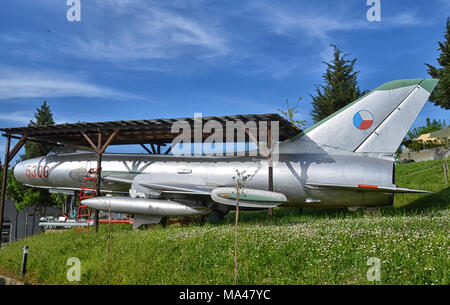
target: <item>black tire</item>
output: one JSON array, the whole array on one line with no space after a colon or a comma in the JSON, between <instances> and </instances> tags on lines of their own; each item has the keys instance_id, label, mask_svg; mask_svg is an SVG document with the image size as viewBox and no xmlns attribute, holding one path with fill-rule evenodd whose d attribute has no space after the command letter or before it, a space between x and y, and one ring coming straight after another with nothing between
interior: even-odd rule
<instances>
[{"instance_id":1,"label":"black tire","mask_svg":"<svg viewBox=\"0 0 450 305\"><path fill-rule=\"evenodd\" d=\"M207 219L207 215L203 215L199 217L199 222L200 226L202 226L206 223Z\"/></svg>"},{"instance_id":2,"label":"black tire","mask_svg":"<svg viewBox=\"0 0 450 305\"><path fill-rule=\"evenodd\" d=\"M212 224L218 224L222 222L223 222L225 214L217 211L215 211L207 215L207 221Z\"/></svg>"},{"instance_id":3,"label":"black tire","mask_svg":"<svg viewBox=\"0 0 450 305\"><path fill-rule=\"evenodd\" d=\"M166 228L168 224L168 218L166 217L162 217L160 223L164 229L165 228Z\"/></svg>"}]
</instances>

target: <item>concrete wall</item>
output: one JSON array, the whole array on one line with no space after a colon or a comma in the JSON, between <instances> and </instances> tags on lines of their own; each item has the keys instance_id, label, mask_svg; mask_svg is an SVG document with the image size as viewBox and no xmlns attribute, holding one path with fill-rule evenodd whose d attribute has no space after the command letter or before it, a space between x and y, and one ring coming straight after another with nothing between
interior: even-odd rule
<instances>
[{"instance_id":1,"label":"concrete wall","mask_svg":"<svg viewBox=\"0 0 450 305\"><path fill-rule=\"evenodd\" d=\"M426 149L415 152L416 151L409 151L408 149L404 149L404 150L399 156L399 161L401 162L406 159L407 160L413 160L417 162L421 161L425 161L442 159L450 157L450 150L447 149L443 147L436 147L438 148Z\"/></svg>"}]
</instances>

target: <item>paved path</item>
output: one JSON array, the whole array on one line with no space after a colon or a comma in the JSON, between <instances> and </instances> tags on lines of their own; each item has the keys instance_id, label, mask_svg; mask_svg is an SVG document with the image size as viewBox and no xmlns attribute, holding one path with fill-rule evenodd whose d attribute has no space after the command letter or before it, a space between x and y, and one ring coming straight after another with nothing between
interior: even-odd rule
<instances>
[{"instance_id":1,"label":"paved path","mask_svg":"<svg viewBox=\"0 0 450 305\"><path fill-rule=\"evenodd\" d=\"M4 276L0 275L0 286L3 285L24 285L24 283L20 281Z\"/></svg>"}]
</instances>

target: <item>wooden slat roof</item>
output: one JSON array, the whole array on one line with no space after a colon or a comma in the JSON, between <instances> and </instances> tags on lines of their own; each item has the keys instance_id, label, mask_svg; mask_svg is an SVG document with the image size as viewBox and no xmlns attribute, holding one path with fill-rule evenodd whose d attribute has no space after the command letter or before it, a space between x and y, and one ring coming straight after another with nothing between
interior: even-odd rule
<instances>
[{"instance_id":1,"label":"wooden slat roof","mask_svg":"<svg viewBox=\"0 0 450 305\"><path fill-rule=\"evenodd\" d=\"M96 122L88 122L63 124L41 127L43 126L36 126L9 128L0 128L6 135L17 136L27 135L30 140L40 141L50 143L54 143L74 145L86 145L86 141L80 132L83 132L88 135L97 135L100 130L102 134L107 135L111 134L114 130L119 129L119 132L110 145L135 144L162 143L170 143L179 134L171 132L172 124L180 120L189 122L193 131L194 118L167 118L163 119L131 120ZM260 121L279 121L279 140L285 140L301 132L301 130L279 115L274 113L268 114L259 114L220 116L202 117L203 126L208 120L214 120L218 122L222 125L223 133L223 139L226 140L226 121L241 121L245 123L249 121L255 121L257 126ZM202 140L210 136L210 133L203 133Z\"/></svg>"}]
</instances>

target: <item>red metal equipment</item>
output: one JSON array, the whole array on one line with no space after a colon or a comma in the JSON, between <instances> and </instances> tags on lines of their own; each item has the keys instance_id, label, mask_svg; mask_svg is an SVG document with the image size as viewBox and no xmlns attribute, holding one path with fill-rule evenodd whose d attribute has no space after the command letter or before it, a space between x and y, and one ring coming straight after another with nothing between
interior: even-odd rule
<instances>
[{"instance_id":1,"label":"red metal equipment","mask_svg":"<svg viewBox=\"0 0 450 305\"><path fill-rule=\"evenodd\" d=\"M112 220L106 219L101 219L100 218L99 223L126 223L133 224L133 219L110 219Z\"/></svg>"},{"instance_id":2,"label":"red metal equipment","mask_svg":"<svg viewBox=\"0 0 450 305\"><path fill-rule=\"evenodd\" d=\"M79 226L75 229L78 231L84 231L89 230L89 225L93 220L91 217L92 212L90 208L85 205L81 202L85 199L91 198L96 196L96 191L97 177L98 169L91 168L84 176L83 174L82 185L81 190L79 194L79 202L78 211L76 219ZM87 220L87 226L82 226Z\"/></svg>"}]
</instances>

